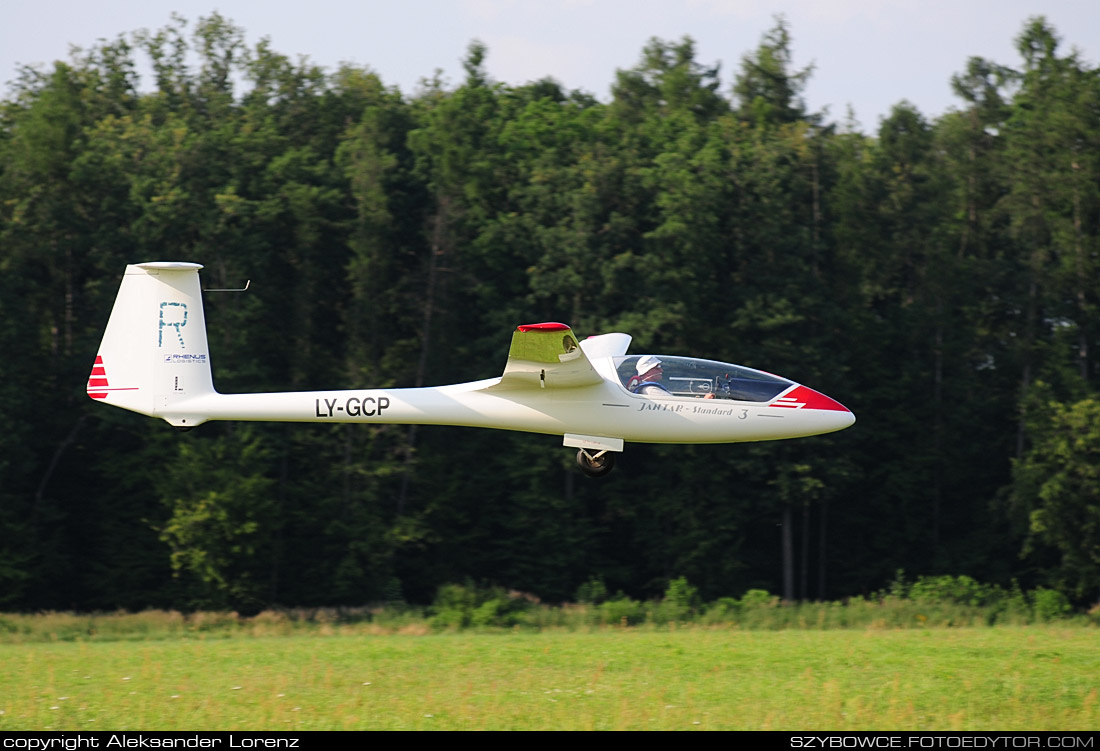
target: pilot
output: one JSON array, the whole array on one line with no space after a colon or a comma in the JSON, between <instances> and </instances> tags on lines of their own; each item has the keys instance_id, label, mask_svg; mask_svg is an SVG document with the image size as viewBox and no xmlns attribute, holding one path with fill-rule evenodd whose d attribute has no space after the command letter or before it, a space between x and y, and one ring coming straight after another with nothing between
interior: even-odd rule
<instances>
[{"instance_id":1,"label":"pilot","mask_svg":"<svg viewBox=\"0 0 1100 751\"><path fill-rule=\"evenodd\" d=\"M631 392L647 395L654 396L670 393L666 387L659 383L663 375L662 364L660 359L652 355L646 355L639 358L636 364L637 375L631 378L628 387Z\"/></svg>"}]
</instances>

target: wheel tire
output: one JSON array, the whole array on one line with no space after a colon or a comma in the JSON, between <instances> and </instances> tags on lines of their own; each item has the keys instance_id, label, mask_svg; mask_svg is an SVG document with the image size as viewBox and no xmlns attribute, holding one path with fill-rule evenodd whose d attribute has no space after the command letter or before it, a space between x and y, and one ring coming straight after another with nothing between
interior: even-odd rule
<instances>
[{"instance_id":1,"label":"wheel tire","mask_svg":"<svg viewBox=\"0 0 1100 751\"><path fill-rule=\"evenodd\" d=\"M613 469L615 462L615 455L611 452L606 452L597 458L593 458L582 449L578 451L577 458L578 465L583 473L590 477L600 477L606 475Z\"/></svg>"}]
</instances>

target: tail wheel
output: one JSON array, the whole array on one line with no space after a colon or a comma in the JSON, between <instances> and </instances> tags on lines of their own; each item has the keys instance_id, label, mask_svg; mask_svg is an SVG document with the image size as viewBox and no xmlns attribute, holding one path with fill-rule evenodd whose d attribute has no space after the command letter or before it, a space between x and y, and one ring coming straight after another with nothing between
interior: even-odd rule
<instances>
[{"instance_id":1,"label":"tail wheel","mask_svg":"<svg viewBox=\"0 0 1100 751\"><path fill-rule=\"evenodd\" d=\"M590 477L600 477L605 475L613 469L615 461L615 454L605 450L594 453L592 453L585 449L579 449L577 456L577 463L583 473Z\"/></svg>"}]
</instances>

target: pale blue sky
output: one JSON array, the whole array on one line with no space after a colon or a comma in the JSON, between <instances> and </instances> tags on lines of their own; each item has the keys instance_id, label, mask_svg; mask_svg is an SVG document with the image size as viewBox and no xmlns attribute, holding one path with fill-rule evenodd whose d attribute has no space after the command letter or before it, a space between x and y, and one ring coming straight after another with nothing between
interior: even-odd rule
<instances>
[{"instance_id":1,"label":"pale blue sky","mask_svg":"<svg viewBox=\"0 0 1100 751\"><path fill-rule=\"evenodd\" d=\"M0 82L13 79L17 63L40 64L67 57L69 45L83 46L141 28L157 29L167 24L173 10L192 20L217 10L243 28L249 45L269 36L275 50L293 57L301 55L331 70L343 60L372 67L388 83L412 94L419 80L439 69L454 83L461 79L460 62L471 39L481 39L488 47L487 69L495 80L517 84L551 75L569 88L585 89L606 101L616 68L633 67L649 37L674 40L688 34L696 40L698 61L708 65L721 61L723 85L727 92L742 55L755 47L778 13L784 14L790 23L796 67L816 66L805 95L812 111L828 107L831 120L841 121L849 104L865 130L873 130L894 103L907 98L931 119L957 104L950 91L949 76L963 69L969 56L982 56L1013 67L1020 62L1012 42L1029 16L1044 13L1061 35L1066 53L1075 46L1094 67L1100 54L1100 12L1087 0L786 0L682 0L678 3L637 0L391 0L284 2L277 0L44 0L15 0L5 6L0 31Z\"/></svg>"}]
</instances>

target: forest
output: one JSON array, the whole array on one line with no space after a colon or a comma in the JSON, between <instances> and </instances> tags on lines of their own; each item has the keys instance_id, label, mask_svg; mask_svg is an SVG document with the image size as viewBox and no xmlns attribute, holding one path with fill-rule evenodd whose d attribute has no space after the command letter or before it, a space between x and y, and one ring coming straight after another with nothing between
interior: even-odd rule
<instances>
[{"instance_id":1,"label":"forest","mask_svg":"<svg viewBox=\"0 0 1100 751\"><path fill-rule=\"evenodd\" d=\"M697 59L692 41L651 39L604 100L548 78L513 87L488 78L485 45L470 42L459 83L428 76L415 92L402 92L369 67L326 70L280 53L218 14L107 39L49 67L20 69L0 101L0 576L2 611L307 607L429 601L442 586L466 582L508 588L548 602L569 601L592 582L639 599L658 595L681 577L709 600L761 588L794 602L866 595L905 575L962 575L1000 586L1051 587L1082 608L1100 599L1100 243L1100 76L1041 17L1027 21L1016 40L1018 61L962 60L950 84L958 106L933 120L902 99L871 133L803 104L812 71L792 66L792 30L780 18L724 81L719 67ZM634 336L632 351L706 357L779 373L837 398L859 419L843 433L793 441L700 446L627 445L614 474L594 481L581 475L560 437L447 427L212 422L184 435L159 421L92 403L84 390L125 264L164 260L201 262L206 287L250 289L205 296L215 385L224 392L439 385L500 375L516 324L565 321L581 336L622 330Z\"/></svg>"}]
</instances>

